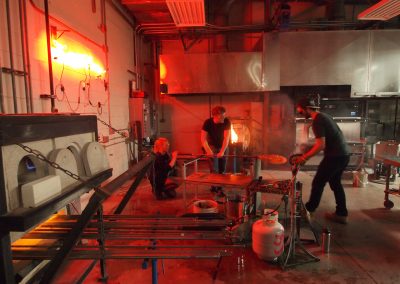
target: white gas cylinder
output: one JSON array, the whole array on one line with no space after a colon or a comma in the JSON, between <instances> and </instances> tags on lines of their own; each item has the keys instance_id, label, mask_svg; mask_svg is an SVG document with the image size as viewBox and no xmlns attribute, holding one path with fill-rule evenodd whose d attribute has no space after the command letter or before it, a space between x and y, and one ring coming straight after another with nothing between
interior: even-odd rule
<instances>
[{"instance_id":1,"label":"white gas cylinder","mask_svg":"<svg viewBox=\"0 0 400 284\"><path fill-rule=\"evenodd\" d=\"M261 259L269 261L273 261L277 259L283 252L284 248L284 229L282 225L278 222L278 215L276 211L271 214L263 216L263 219L259 220L253 224L252 231L252 246L253 250L257 255Z\"/></svg>"}]
</instances>

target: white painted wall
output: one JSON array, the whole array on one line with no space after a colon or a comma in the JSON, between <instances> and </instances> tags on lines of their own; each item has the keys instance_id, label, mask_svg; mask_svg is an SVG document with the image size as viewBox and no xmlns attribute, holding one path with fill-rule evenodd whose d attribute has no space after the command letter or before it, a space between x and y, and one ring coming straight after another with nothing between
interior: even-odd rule
<instances>
[{"instance_id":1,"label":"white painted wall","mask_svg":"<svg viewBox=\"0 0 400 284\"><path fill-rule=\"evenodd\" d=\"M49 5L50 15L59 21L50 20L50 25L57 27L57 34L62 40L68 41L71 45L78 44L86 51L98 59L105 67L108 59L108 74L103 78L97 78L86 73L81 70L75 70L57 63L53 63L54 83L57 99L55 105L59 112L89 114L94 114L117 129L127 129L129 124L128 91L128 81L134 78L127 70L135 70L133 39L134 30L112 6L106 0L106 23L108 47L108 55L105 48L105 33L100 29L101 23L101 0L95 0L95 7L92 0L50 0ZM26 0L28 19L28 28L33 104L33 113L51 113L50 100L44 100L40 98L40 94L50 94L49 80L45 34L45 22L43 1L37 0ZM98 122L99 138L108 136L109 142L103 144L107 152L114 177L120 174L128 168L128 148L124 139L117 134L110 132L109 128ZM10 1L14 68L18 70L23 70L19 22L18 1ZM0 67L10 67L10 54L7 31L5 8L6 0L0 0ZM2 85L4 109L3 113L10 114L14 113L14 108L11 84L11 75L2 73ZM23 79L16 76L17 103L18 113L27 113ZM83 82L90 83L90 92L87 85L84 91L82 87ZM65 96L61 91L61 83L65 89Z\"/></svg>"}]
</instances>

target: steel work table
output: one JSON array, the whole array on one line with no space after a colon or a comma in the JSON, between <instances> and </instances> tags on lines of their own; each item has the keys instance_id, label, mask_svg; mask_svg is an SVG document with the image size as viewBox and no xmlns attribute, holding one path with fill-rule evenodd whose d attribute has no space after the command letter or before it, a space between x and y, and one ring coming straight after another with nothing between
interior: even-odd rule
<instances>
[{"instance_id":1,"label":"steel work table","mask_svg":"<svg viewBox=\"0 0 400 284\"><path fill-rule=\"evenodd\" d=\"M184 181L184 190L183 194L185 206L186 206L186 184L204 185L215 186L226 188L237 189L244 189L252 182L253 178L252 176L248 176L228 174L220 174L200 172L195 172L187 177Z\"/></svg>"},{"instance_id":2,"label":"steel work table","mask_svg":"<svg viewBox=\"0 0 400 284\"><path fill-rule=\"evenodd\" d=\"M386 179L385 193L384 206L389 209L393 208L394 204L390 199L389 201L389 194L393 194L399 196L400 196L400 188L396 190L397 189L390 189L390 178L392 165L394 167L400 167L400 158L399 156L391 155L381 155L376 158L383 160L381 161L387 166Z\"/></svg>"},{"instance_id":3,"label":"steel work table","mask_svg":"<svg viewBox=\"0 0 400 284\"><path fill-rule=\"evenodd\" d=\"M248 176L229 174L219 174L203 172L198 172L198 161L204 159L204 157L198 157L188 161L183 164L183 179L184 187L183 196L185 209L186 211L186 198L187 184L204 185L235 189L245 189L253 180L253 176ZM187 175L187 168L190 164L194 166L194 173ZM197 195L197 189L196 192Z\"/></svg>"}]
</instances>

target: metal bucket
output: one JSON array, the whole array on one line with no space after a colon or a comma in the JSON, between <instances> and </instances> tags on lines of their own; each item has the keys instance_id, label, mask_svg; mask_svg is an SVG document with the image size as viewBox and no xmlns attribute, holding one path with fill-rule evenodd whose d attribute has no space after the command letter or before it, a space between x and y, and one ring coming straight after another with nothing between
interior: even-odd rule
<instances>
[{"instance_id":1,"label":"metal bucket","mask_svg":"<svg viewBox=\"0 0 400 284\"><path fill-rule=\"evenodd\" d=\"M193 205L193 213L218 213L218 205L215 201L211 200L197 200L199 201L195 201Z\"/></svg>"},{"instance_id":2,"label":"metal bucket","mask_svg":"<svg viewBox=\"0 0 400 284\"><path fill-rule=\"evenodd\" d=\"M367 173L364 171L353 171L353 187L361 187L363 188L367 186L368 182L368 173Z\"/></svg>"}]
</instances>

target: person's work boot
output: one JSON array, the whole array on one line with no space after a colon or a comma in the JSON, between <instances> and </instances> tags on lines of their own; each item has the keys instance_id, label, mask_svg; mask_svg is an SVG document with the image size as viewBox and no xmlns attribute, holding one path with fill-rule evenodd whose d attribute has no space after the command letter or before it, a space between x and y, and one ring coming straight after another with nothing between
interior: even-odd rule
<instances>
[{"instance_id":1,"label":"person's work boot","mask_svg":"<svg viewBox=\"0 0 400 284\"><path fill-rule=\"evenodd\" d=\"M165 200L166 199L164 195L161 193L157 193L155 194L156 200Z\"/></svg>"},{"instance_id":2,"label":"person's work boot","mask_svg":"<svg viewBox=\"0 0 400 284\"><path fill-rule=\"evenodd\" d=\"M338 215L335 213L326 213L325 216L325 218L331 221L342 224L347 224L347 216L342 216Z\"/></svg>"},{"instance_id":3,"label":"person's work boot","mask_svg":"<svg viewBox=\"0 0 400 284\"><path fill-rule=\"evenodd\" d=\"M218 192L218 188L214 186L213 185L210 189L210 192L213 193L217 193Z\"/></svg>"},{"instance_id":4,"label":"person's work boot","mask_svg":"<svg viewBox=\"0 0 400 284\"><path fill-rule=\"evenodd\" d=\"M315 216L315 212L308 211L305 207L305 214L304 214L308 222L309 224L310 222L310 224L314 222Z\"/></svg>"},{"instance_id":5,"label":"person's work boot","mask_svg":"<svg viewBox=\"0 0 400 284\"><path fill-rule=\"evenodd\" d=\"M165 190L164 193L167 199L168 198L175 198L177 194L175 190L173 189L167 189L169 190Z\"/></svg>"}]
</instances>

